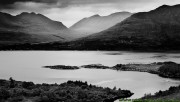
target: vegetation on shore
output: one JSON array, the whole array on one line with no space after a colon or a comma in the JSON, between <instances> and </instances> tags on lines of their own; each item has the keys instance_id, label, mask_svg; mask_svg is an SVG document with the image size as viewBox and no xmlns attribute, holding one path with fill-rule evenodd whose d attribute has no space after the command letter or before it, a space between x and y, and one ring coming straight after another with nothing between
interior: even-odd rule
<instances>
[{"instance_id":1,"label":"vegetation on shore","mask_svg":"<svg viewBox=\"0 0 180 102\"><path fill-rule=\"evenodd\" d=\"M180 76L180 65L174 62L157 62L159 63L145 64L129 64L125 65L117 64L116 66L112 67L117 70L128 71L132 71L147 72L153 74L157 74L162 77L171 78L178 78L179 80Z\"/></svg>"},{"instance_id":2,"label":"vegetation on shore","mask_svg":"<svg viewBox=\"0 0 180 102\"><path fill-rule=\"evenodd\" d=\"M180 79L180 64L172 63L165 63L164 65L159 68L159 75L163 77L173 78L177 78Z\"/></svg>"},{"instance_id":3,"label":"vegetation on shore","mask_svg":"<svg viewBox=\"0 0 180 102\"><path fill-rule=\"evenodd\" d=\"M153 64L118 64L112 67L112 69L116 70L127 71L134 71L145 72L149 72L149 73L158 71L158 68L162 65L158 65L155 63L151 63Z\"/></svg>"},{"instance_id":4,"label":"vegetation on shore","mask_svg":"<svg viewBox=\"0 0 180 102\"><path fill-rule=\"evenodd\" d=\"M125 38L118 38L119 40L113 41L97 42L99 41L87 41L85 44L84 41L76 42L77 41L67 42L60 42L36 43L29 43L9 45L8 44L4 45L0 45L0 50L3 51L15 51L22 50L27 51L32 50L45 51L43 50L50 51L55 51L68 50L73 51L71 50L86 51L98 51L96 50L105 51L126 51L124 50L130 51L155 52L161 52L176 51L180 52L180 48L179 46L169 45L167 47L167 42L163 43L165 44L160 45L159 46L157 42L151 42L141 38ZM133 41L133 40L137 41L137 42L138 43L133 43L129 41ZM122 39L121 43L118 41ZM141 43L139 42L138 41L142 41ZM148 43L144 43L145 42L146 42ZM142 45L143 42L144 44Z\"/></svg>"},{"instance_id":5,"label":"vegetation on shore","mask_svg":"<svg viewBox=\"0 0 180 102\"><path fill-rule=\"evenodd\" d=\"M127 90L123 90L114 88L114 89L99 87L92 85L87 84L87 82L75 81L69 81L65 83L59 84L61 85L55 84L35 84L32 82L24 82L16 81L11 78L9 79L11 80L0 80L0 102L6 102L4 101L11 102L113 102L113 101L121 98L125 98L129 97L133 95L134 94Z\"/></svg>"},{"instance_id":6,"label":"vegetation on shore","mask_svg":"<svg viewBox=\"0 0 180 102\"><path fill-rule=\"evenodd\" d=\"M163 101L170 102L179 102L180 100L180 86L175 87L173 86L171 87L167 90L165 91L161 91L161 90L153 95L149 94L145 94L145 96L140 99L145 100L147 100L146 102L150 102L148 100L154 100L154 102L159 102L161 99L161 102L165 102ZM180 77L180 65L176 63L172 62L165 62L161 63L156 63L154 64L161 65L156 72L159 76L168 78L172 78L179 79ZM134 101L137 102L139 101Z\"/></svg>"},{"instance_id":7,"label":"vegetation on shore","mask_svg":"<svg viewBox=\"0 0 180 102\"><path fill-rule=\"evenodd\" d=\"M159 90L161 91L157 92L153 95L149 94L145 94L145 96L140 99L144 100L142 99L147 100L151 99L152 101L152 99L155 100L165 100L163 101L167 100L169 102L179 102L180 98L180 86L176 86L178 87L171 87L167 90L163 91ZM171 100L173 101L170 101Z\"/></svg>"}]
</instances>

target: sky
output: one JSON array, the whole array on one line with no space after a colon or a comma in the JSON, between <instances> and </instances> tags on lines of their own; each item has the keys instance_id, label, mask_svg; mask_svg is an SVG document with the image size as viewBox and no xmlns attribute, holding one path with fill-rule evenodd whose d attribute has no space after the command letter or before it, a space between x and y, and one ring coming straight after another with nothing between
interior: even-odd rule
<instances>
[{"instance_id":1,"label":"sky","mask_svg":"<svg viewBox=\"0 0 180 102\"><path fill-rule=\"evenodd\" d=\"M134 13L139 12L144 12L152 10L160 6L165 4L168 5L173 5L180 4L180 0L0 0L0 11L3 12L9 13L13 15L15 15L19 14L23 12L31 12L40 13L48 17L53 20L59 21L61 22L68 27L69 27L78 21L86 17L89 17L93 15L98 14L102 16L104 16L108 15L112 13L126 11Z\"/></svg>"}]
</instances>

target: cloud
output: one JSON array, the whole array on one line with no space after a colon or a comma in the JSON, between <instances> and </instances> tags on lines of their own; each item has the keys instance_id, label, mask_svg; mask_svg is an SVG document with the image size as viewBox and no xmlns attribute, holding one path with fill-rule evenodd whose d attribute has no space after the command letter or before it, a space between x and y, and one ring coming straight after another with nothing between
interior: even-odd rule
<instances>
[{"instance_id":1,"label":"cloud","mask_svg":"<svg viewBox=\"0 0 180 102\"><path fill-rule=\"evenodd\" d=\"M9 5L13 4L17 2L31 2L44 3L58 3L56 2L60 1L60 0L0 0L0 4L3 5ZM63 1L65 0L61 0L62 1Z\"/></svg>"},{"instance_id":2,"label":"cloud","mask_svg":"<svg viewBox=\"0 0 180 102\"><path fill-rule=\"evenodd\" d=\"M115 6L119 8L124 7L124 8L139 7L148 5L153 4L151 3L157 4L161 2L163 3L164 1L164 3L171 2L176 2L179 0L170 0L172 1L168 0L0 0L0 8L3 9L16 9L19 5L16 4L21 4L34 3L34 4L38 3L36 4L49 5L45 7L54 8L64 8L71 7L84 6L82 7L86 6L101 5L110 5Z\"/></svg>"},{"instance_id":3,"label":"cloud","mask_svg":"<svg viewBox=\"0 0 180 102\"><path fill-rule=\"evenodd\" d=\"M41 3L45 5L51 5L51 7L66 8L64 7L75 6L84 6L88 5L101 4L117 4L117 3L119 4L138 3L146 2L147 3L155 0L147 0L149 1L145 0L0 0L0 8L3 9L13 9L17 8L17 4L20 3L29 3L27 2L35 3L39 3L37 4Z\"/></svg>"},{"instance_id":4,"label":"cloud","mask_svg":"<svg viewBox=\"0 0 180 102\"><path fill-rule=\"evenodd\" d=\"M0 0L0 9L14 9L19 8L17 7L21 4L22 5L30 3L40 5L38 4L45 5L49 5L49 7L53 7L51 8L56 7L63 8L69 6L67 5L71 3L68 2L72 0Z\"/></svg>"},{"instance_id":5,"label":"cloud","mask_svg":"<svg viewBox=\"0 0 180 102\"><path fill-rule=\"evenodd\" d=\"M171 5L180 4L180 0L0 0L0 11L8 13L15 15L19 14L23 12L33 12L40 13L54 20L60 21L64 23L66 24L64 25L70 26L81 19L85 17L87 17L91 16L95 14L98 14L103 16L108 15L115 12L128 11L134 13L138 12L142 12L152 10L164 4Z\"/></svg>"}]
</instances>

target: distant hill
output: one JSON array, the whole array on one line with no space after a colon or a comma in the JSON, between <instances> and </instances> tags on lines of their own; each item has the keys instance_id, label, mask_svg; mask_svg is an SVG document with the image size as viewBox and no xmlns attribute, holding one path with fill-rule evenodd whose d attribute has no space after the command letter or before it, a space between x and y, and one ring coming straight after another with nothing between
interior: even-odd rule
<instances>
[{"instance_id":1,"label":"distant hill","mask_svg":"<svg viewBox=\"0 0 180 102\"><path fill-rule=\"evenodd\" d=\"M69 28L72 30L74 30L82 34L82 36L86 36L92 34L92 33L96 33L107 29L122 21L132 15L131 13L127 12L116 12L118 13L114 13L110 15L106 16L95 15L88 18L85 18L81 20Z\"/></svg>"},{"instance_id":2,"label":"distant hill","mask_svg":"<svg viewBox=\"0 0 180 102\"><path fill-rule=\"evenodd\" d=\"M61 33L59 31L65 30L68 28L62 24L63 23L57 21L53 21L43 15L39 14L32 13L28 13L24 12L25 13L21 13L21 14L16 16L17 21L18 25L23 27L24 28L19 30L34 34L49 34L47 35L52 34L57 34Z\"/></svg>"},{"instance_id":3,"label":"distant hill","mask_svg":"<svg viewBox=\"0 0 180 102\"><path fill-rule=\"evenodd\" d=\"M142 12L134 14L128 18L112 27L104 31L82 38L71 43L68 45L72 47L69 47L73 49L94 50L175 50L179 49L180 51L180 5L171 6L165 5L162 6L149 12Z\"/></svg>"},{"instance_id":4,"label":"distant hill","mask_svg":"<svg viewBox=\"0 0 180 102\"><path fill-rule=\"evenodd\" d=\"M16 16L13 16L9 14L0 12L0 44L4 44L29 43L47 42L60 41L65 41L71 39L73 39L73 36L70 34L65 32L68 32L68 28L65 26L60 22L51 20L43 15L34 13L30 13L24 12Z\"/></svg>"}]
</instances>

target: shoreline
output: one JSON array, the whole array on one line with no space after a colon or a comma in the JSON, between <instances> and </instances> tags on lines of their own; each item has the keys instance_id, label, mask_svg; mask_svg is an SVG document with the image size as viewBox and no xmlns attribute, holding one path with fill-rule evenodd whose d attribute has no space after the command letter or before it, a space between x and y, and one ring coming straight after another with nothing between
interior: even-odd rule
<instances>
[{"instance_id":1,"label":"shoreline","mask_svg":"<svg viewBox=\"0 0 180 102\"><path fill-rule=\"evenodd\" d=\"M139 53L137 52L142 53L180 53L180 50L171 50L173 51L165 50L80 50L76 49L78 50L74 49L66 49L62 50L64 49L60 50L48 49L19 49L15 50L17 49L12 49L6 50L0 49L0 52L6 51L4 52L12 51L16 52L17 51L29 51L27 52L32 51L113 51L128 52L132 52Z\"/></svg>"},{"instance_id":2,"label":"shoreline","mask_svg":"<svg viewBox=\"0 0 180 102\"><path fill-rule=\"evenodd\" d=\"M97 69L107 69L121 71L131 71L140 72L144 72L152 74L155 74L161 77L165 78L169 78L173 79L180 80L180 64L178 64L174 62L155 62L157 63L145 64L118 64L112 67L101 65L103 64L93 64L80 66L79 68ZM170 100L173 98L167 96L169 96L178 94L179 96L176 96L177 99L180 99L180 90L180 85L176 87L172 86L168 89L164 91L159 90L161 91L155 93L155 95L151 95L151 94L143 96L143 97L139 99L143 101L144 100L150 99L148 100L155 99L163 99L163 97L168 97L166 100ZM178 91L174 91L175 88Z\"/></svg>"},{"instance_id":3,"label":"shoreline","mask_svg":"<svg viewBox=\"0 0 180 102\"><path fill-rule=\"evenodd\" d=\"M8 97L14 97L9 99L9 100L13 99L18 100L35 100L32 95L33 95L37 92L38 88L46 88L53 90L50 94L53 94L53 96L50 98L48 95L45 95L46 98L45 99L50 99L54 96L54 92L58 91L55 89L63 88L63 90L67 90L64 92L67 92L68 88L72 89L70 90L76 90L76 88L80 88L82 92L88 93L86 97L90 97L89 96L89 92L93 93L95 93L91 95L96 95L103 92L104 95L105 93L105 96L102 96L102 94L99 96L105 97L100 99L106 99L102 101L97 101L99 102L113 102L116 100L124 98L129 98L126 96L132 96L133 94L131 91L127 90L124 91L125 93L120 89L117 90L116 88L112 89L108 88L106 91L102 91L107 88L105 88L89 84L86 83L88 82L74 81L69 81L65 83L59 84L35 84L32 82L15 81L12 83L16 83L12 87L11 84L6 84L9 83L14 79L10 79L10 81L6 80L0 80L0 93L3 92L8 93L4 96L0 95L0 100L2 96L3 97L7 98ZM118 64L112 67L101 65L103 64L94 64L79 66L67 66L63 65L47 66L42 68L49 68L55 70L78 70L79 68L98 69L107 69L121 71L127 71L146 72L151 74L155 74L159 75L160 72L161 74L160 69L164 66L178 66L180 65L173 62L158 62L160 63L142 64ZM153 98L157 96L151 96L149 94L149 97L143 97L139 99L155 99ZM41 97L40 93L44 93L44 89L39 92L38 96L38 99L44 99L44 98L45 97ZM24 95L26 96L19 96L15 94L17 93L12 93L11 94L12 90L17 90L15 91L20 92L20 95ZM106 93L110 91L111 93L111 91L116 92L112 95L110 95ZM170 74L168 73L166 78L173 78L172 76L168 76L172 74ZM180 89L178 85L177 87L175 87L178 91L180 94ZM70 86L68 87L59 87L63 84L67 84L64 86ZM77 84L77 86L73 83L79 83L83 85L78 86L80 84ZM166 93L169 91L165 90L167 91L162 91L162 93ZM117 96L120 95L116 93L120 92L121 96ZM78 97L76 96L72 96L71 98ZM172 87L168 90L172 91ZM9 91L7 91L3 90L4 88ZM56 97L56 94L55 97L55 99L60 99ZM31 97L27 96L25 95L30 95ZM67 99L67 97L62 99ZM33 90L33 91L30 91L30 89ZM34 89L35 90L37 91L34 92ZM67 93L66 95L69 97ZM125 94L126 95L123 95L121 94ZM90 99L88 98L85 100ZM75 91L71 92L74 93L74 92ZM99 91L98 92L98 93L95 92ZM95 102L97 102L96 101L92 101ZM81 86L84 85L86 86ZM94 86L93 88L91 87ZM109 97L111 98L106 98ZM37 101L32 101L35 102ZM80 102L82 101L77 101ZM126 93L127 91L127 95Z\"/></svg>"},{"instance_id":4,"label":"shoreline","mask_svg":"<svg viewBox=\"0 0 180 102\"><path fill-rule=\"evenodd\" d=\"M100 64L93 64L78 66L71 66L59 65L47 66L43 66L43 68L46 68L58 70L76 70L81 68L94 69L107 69L121 71L130 71L143 72L147 72L147 73L159 75L160 77L169 78L176 79L180 79L180 72L176 72L179 74L177 76L173 75L175 76L168 74L170 73L166 72L168 73L162 72L159 70L164 68L161 67L167 67L165 66L173 67L177 65L180 65L174 62L153 62L155 63L145 64L118 64L114 66L111 67Z\"/></svg>"}]
</instances>

